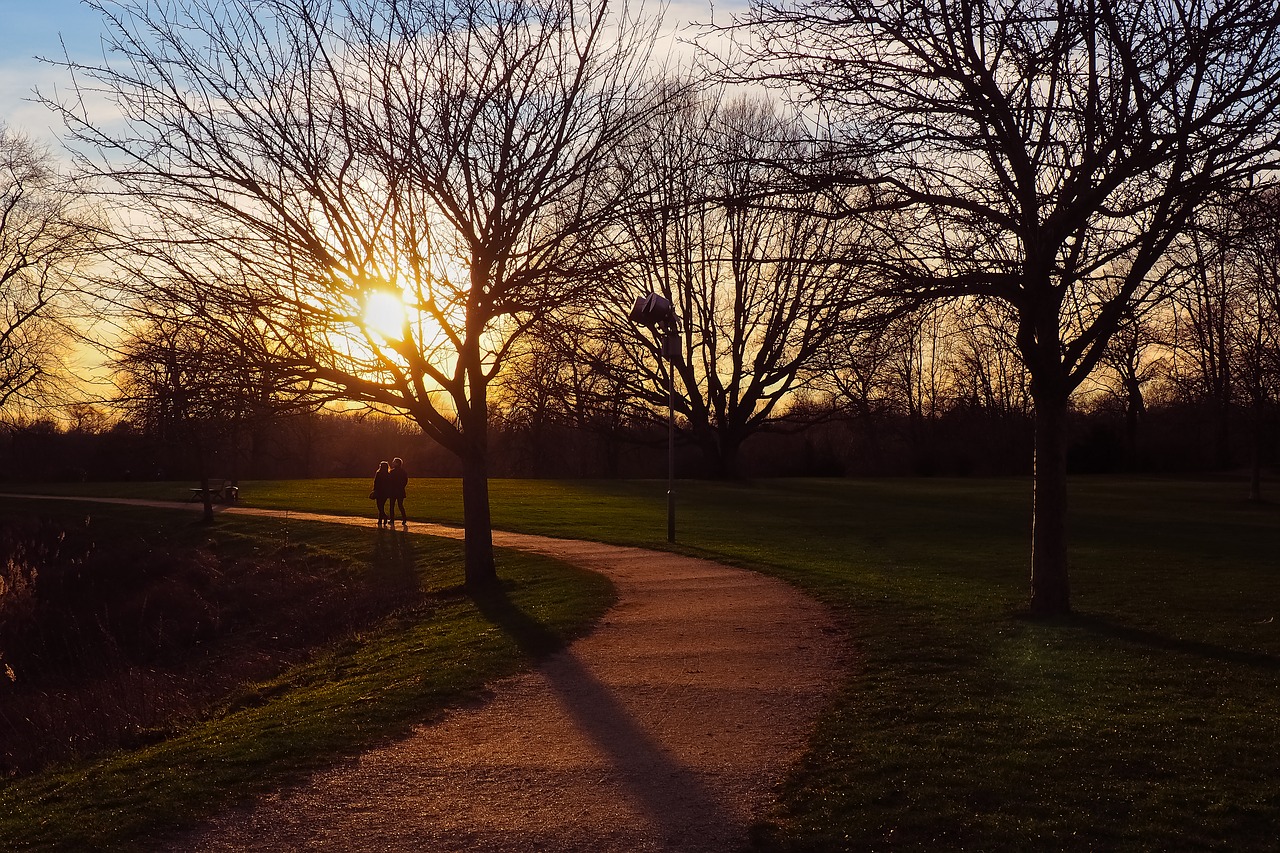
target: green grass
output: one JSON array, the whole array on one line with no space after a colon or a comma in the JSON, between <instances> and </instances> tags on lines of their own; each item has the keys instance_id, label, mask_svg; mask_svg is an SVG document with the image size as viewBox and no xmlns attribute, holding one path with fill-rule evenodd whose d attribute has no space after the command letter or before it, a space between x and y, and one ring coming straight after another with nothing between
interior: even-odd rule
<instances>
[{"instance_id":1,"label":"green grass","mask_svg":"<svg viewBox=\"0 0 1280 853\"><path fill-rule=\"evenodd\" d=\"M765 850L1271 850L1277 844L1280 804L1274 747L1280 710L1280 508L1246 503L1242 482L1082 478L1072 481L1071 556L1075 616L1048 622L1026 619L1031 486L1027 480L782 480L751 484L679 483L678 549L764 570L795 583L834 607L848 628L853 668L815 733L808 754L783 787L780 810L757 828L757 845ZM493 482L493 519L497 527L665 548L665 484L654 482ZM367 514L365 480L244 484L245 503ZM462 510L456 481L413 480L408 502L411 516L458 524Z\"/></svg>"},{"instance_id":2,"label":"green grass","mask_svg":"<svg viewBox=\"0 0 1280 853\"><path fill-rule=\"evenodd\" d=\"M212 714L155 745L92 759L31 777L10 780L0 790L0 849L100 849L146 847L156 833L188 824L234 799L266 791L336 759L396 736L480 691L487 682L512 672L584 630L613 600L612 588L604 578L537 556L501 551L504 583L500 591L476 599L459 590L461 544L425 536L395 537L406 544L394 558L380 553L372 530L304 522L222 517L214 528L200 527L200 535L244 537L278 541L284 537L343 557L373 572L395 572L408 560L427 594L424 604L396 614L360 636L351 637L269 682L246 686ZM80 504L91 512L133 519L142 513L163 517L177 538L191 535L192 514ZM0 500L0 514L15 513L15 502ZM43 506L51 513L70 506L59 502Z\"/></svg>"}]
</instances>

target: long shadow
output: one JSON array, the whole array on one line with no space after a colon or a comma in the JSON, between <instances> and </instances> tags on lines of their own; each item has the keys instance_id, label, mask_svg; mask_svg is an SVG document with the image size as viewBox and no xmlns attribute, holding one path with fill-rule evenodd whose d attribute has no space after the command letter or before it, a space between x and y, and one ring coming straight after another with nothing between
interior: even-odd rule
<instances>
[{"instance_id":1,"label":"long shadow","mask_svg":"<svg viewBox=\"0 0 1280 853\"><path fill-rule=\"evenodd\" d=\"M370 563L370 576L382 589L406 591L419 589L416 562L416 555L413 545L413 538L406 533L392 529L378 528Z\"/></svg>"},{"instance_id":2,"label":"long shadow","mask_svg":"<svg viewBox=\"0 0 1280 853\"><path fill-rule=\"evenodd\" d=\"M1227 663L1244 665L1280 672L1280 658L1266 653L1235 649L1201 641L1178 639L1149 630L1121 624L1093 614L1075 614L1065 619L1062 624L1082 628L1092 633L1159 650L1176 652Z\"/></svg>"},{"instance_id":3,"label":"long shadow","mask_svg":"<svg viewBox=\"0 0 1280 853\"><path fill-rule=\"evenodd\" d=\"M561 652L540 668L581 731L608 756L617 778L663 834L668 843L683 842L683 849L700 849L699 842L735 823L714 794L704 785L693 770L670 755L625 708L611 688L595 677L576 655L565 649L565 641L520 609L500 587L472 594L473 600L486 619L503 630L528 654L540 656ZM696 815L693 824L677 819L682 813Z\"/></svg>"}]
</instances>

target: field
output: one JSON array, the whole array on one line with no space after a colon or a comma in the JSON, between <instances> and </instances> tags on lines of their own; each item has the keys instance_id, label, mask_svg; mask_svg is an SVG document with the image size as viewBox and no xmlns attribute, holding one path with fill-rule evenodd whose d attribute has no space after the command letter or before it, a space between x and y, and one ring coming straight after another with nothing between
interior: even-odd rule
<instances>
[{"instance_id":1,"label":"field","mask_svg":"<svg viewBox=\"0 0 1280 853\"><path fill-rule=\"evenodd\" d=\"M1079 478L1073 482L1070 527L1074 617L1045 622L1026 619L1030 482L1023 480L783 480L747 484L679 483L678 549L764 570L799 585L835 608L847 627L854 665L801 765L785 785L781 810L758 828L756 844L764 850L914 849L1031 850L1274 849L1280 817L1274 746L1279 715L1280 508L1246 502L1242 482ZM501 528L665 548L664 484L653 482L497 482L493 484L494 524ZM245 504L367 514L364 480L241 484ZM414 480L408 501L411 518L457 523L462 510L456 481ZM181 484L121 484L98 487L105 493L181 495Z\"/></svg>"}]
</instances>

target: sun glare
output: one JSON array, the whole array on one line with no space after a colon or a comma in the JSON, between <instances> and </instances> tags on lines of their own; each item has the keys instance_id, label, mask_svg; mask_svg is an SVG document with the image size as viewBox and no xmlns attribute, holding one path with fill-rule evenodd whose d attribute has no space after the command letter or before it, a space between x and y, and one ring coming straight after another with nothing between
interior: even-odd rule
<instances>
[{"instance_id":1,"label":"sun glare","mask_svg":"<svg viewBox=\"0 0 1280 853\"><path fill-rule=\"evenodd\" d=\"M387 339L396 339L402 337L406 314L406 307L398 295L389 291L377 291L369 296L366 302L362 321L366 330Z\"/></svg>"}]
</instances>

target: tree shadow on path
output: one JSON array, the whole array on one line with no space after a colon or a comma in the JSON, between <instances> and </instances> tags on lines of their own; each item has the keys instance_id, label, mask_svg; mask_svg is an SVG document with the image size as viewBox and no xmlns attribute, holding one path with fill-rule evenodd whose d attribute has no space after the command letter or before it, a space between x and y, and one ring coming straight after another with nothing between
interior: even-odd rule
<instances>
[{"instance_id":1,"label":"tree shadow on path","mask_svg":"<svg viewBox=\"0 0 1280 853\"><path fill-rule=\"evenodd\" d=\"M514 604L500 587L471 596L485 618L508 634L528 655L549 656L538 669L582 732L609 758L615 778L660 831L667 843L680 842L680 849L698 849L698 842L709 845L707 849L726 849L715 837L739 823L704 784L695 771L672 756L619 699L614 690L598 679L576 654L566 648L563 640Z\"/></svg>"}]
</instances>

